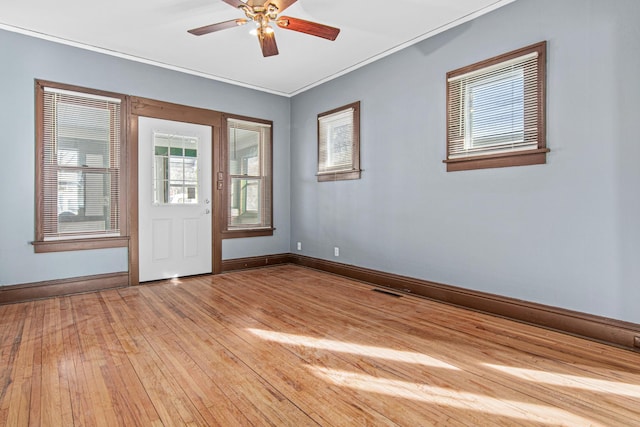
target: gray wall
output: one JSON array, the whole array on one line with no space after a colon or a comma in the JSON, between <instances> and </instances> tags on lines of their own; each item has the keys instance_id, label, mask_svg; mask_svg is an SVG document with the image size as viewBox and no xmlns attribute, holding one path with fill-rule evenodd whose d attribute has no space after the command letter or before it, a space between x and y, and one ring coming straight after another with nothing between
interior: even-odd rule
<instances>
[{"instance_id":1,"label":"gray wall","mask_svg":"<svg viewBox=\"0 0 640 427\"><path fill-rule=\"evenodd\" d=\"M640 166L640 141L638 137L640 53L640 3L636 0L518 0L510 5L294 97L291 104L291 249L300 240L303 254L633 322L640 323ZM447 173L442 162L445 156L445 72L542 40L548 40L548 146L552 150L545 165ZM361 105L362 180L318 183L314 175L316 168L316 114L360 99ZM333 257L333 246L340 246L340 258Z\"/></svg>"},{"instance_id":2,"label":"gray wall","mask_svg":"<svg viewBox=\"0 0 640 427\"><path fill-rule=\"evenodd\" d=\"M274 121L274 223L277 229L273 237L228 240L223 242L223 258L230 258L288 252L290 239L289 220L289 148L290 124L289 99L117 58L0 30L0 92L4 101L0 107L0 150L3 166L0 172L0 285L18 284L127 270L127 251L123 248L116 249L35 254L30 243L34 238L34 79L42 79L133 95L198 107L267 119Z\"/></svg>"},{"instance_id":3,"label":"gray wall","mask_svg":"<svg viewBox=\"0 0 640 427\"><path fill-rule=\"evenodd\" d=\"M640 311L635 306L640 299L640 166L640 142L637 134L640 58L640 3L636 0L519 0L509 5L288 100L288 99L36 39L0 30L0 86L5 102L0 108L0 151L3 156L0 190L0 286L119 271L127 269L127 252L123 249L35 254L29 242L34 238L34 78L38 78L274 120L274 221L277 229L273 237L223 241L223 259L295 251L295 242L303 242L302 254L640 323ZM551 150L547 165L445 173L445 75L447 71L542 40L549 41L548 86L548 144ZM316 182L316 114L358 100L362 102L362 165L365 170L360 181ZM333 246L340 246L340 258L333 257Z\"/></svg>"}]
</instances>

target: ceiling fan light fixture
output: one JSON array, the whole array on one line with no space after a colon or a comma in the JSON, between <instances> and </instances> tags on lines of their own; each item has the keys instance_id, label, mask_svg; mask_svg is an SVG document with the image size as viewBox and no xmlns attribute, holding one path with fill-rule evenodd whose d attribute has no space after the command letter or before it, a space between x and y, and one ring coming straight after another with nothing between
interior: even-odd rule
<instances>
[{"instance_id":1,"label":"ceiling fan light fixture","mask_svg":"<svg viewBox=\"0 0 640 427\"><path fill-rule=\"evenodd\" d=\"M257 37L264 57L278 55L278 50L276 42L274 28L269 24L274 23L279 27L333 41L338 35L341 29L314 22L286 16L279 17L278 14L297 2L297 0L267 0L263 5L255 4L265 0L222 0L228 4L244 13L246 18L235 19L188 30L191 34L199 36L246 24L252 21L256 24L256 28L249 33Z\"/></svg>"},{"instance_id":2,"label":"ceiling fan light fixture","mask_svg":"<svg viewBox=\"0 0 640 427\"><path fill-rule=\"evenodd\" d=\"M256 27L248 32L253 36L257 36L261 34L270 34L274 33L274 29L269 25L262 25L258 24Z\"/></svg>"}]
</instances>

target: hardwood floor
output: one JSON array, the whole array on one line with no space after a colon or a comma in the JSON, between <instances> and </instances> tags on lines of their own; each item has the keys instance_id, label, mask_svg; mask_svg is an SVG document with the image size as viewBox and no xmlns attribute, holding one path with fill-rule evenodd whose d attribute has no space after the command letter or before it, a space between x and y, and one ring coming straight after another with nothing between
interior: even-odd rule
<instances>
[{"instance_id":1,"label":"hardwood floor","mask_svg":"<svg viewBox=\"0 0 640 427\"><path fill-rule=\"evenodd\" d=\"M268 268L169 281L123 289L0 306L0 426L82 426L265 425L288 426L402 425L406 426L557 425L640 425L640 354L410 296L396 297L374 291L372 286L297 266L285 265Z\"/></svg>"}]
</instances>

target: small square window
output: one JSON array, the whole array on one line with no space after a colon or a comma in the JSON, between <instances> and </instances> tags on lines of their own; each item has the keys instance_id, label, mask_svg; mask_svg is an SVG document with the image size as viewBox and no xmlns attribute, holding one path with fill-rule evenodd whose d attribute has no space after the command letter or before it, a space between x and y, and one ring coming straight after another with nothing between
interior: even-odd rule
<instances>
[{"instance_id":1,"label":"small square window","mask_svg":"<svg viewBox=\"0 0 640 427\"><path fill-rule=\"evenodd\" d=\"M546 42L543 42L447 73L447 157L446 161L448 171L539 164L546 163L545 125L544 121L546 50Z\"/></svg>"},{"instance_id":2,"label":"small square window","mask_svg":"<svg viewBox=\"0 0 640 427\"><path fill-rule=\"evenodd\" d=\"M360 165L360 155L359 151L360 145L359 118L360 103L356 102L318 115L318 181L330 181L354 179L359 179L361 174Z\"/></svg>"}]
</instances>

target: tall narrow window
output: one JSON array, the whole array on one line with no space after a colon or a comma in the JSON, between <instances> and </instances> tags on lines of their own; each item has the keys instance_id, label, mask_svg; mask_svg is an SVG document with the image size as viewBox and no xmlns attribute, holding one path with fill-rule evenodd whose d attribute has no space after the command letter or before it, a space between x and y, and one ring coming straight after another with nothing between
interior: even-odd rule
<instances>
[{"instance_id":1,"label":"tall narrow window","mask_svg":"<svg viewBox=\"0 0 640 427\"><path fill-rule=\"evenodd\" d=\"M37 117L36 166L37 182L36 239L34 243L37 252L105 247L126 246L126 239L119 239L123 236L122 221L121 174L123 103L124 96L76 88L70 89L63 85L37 82Z\"/></svg>"},{"instance_id":2,"label":"tall narrow window","mask_svg":"<svg viewBox=\"0 0 640 427\"><path fill-rule=\"evenodd\" d=\"M544 117L545 92L546 43L543 42L447 73L447 167L448 171L546 163L546 146Z\"/></svg>"},{"instance_id":3,"label":"tall narrow window","mask_svg":"<svg viewBox=\"0 0 640 427\"><path fill-rule=\"evenodd\" d=\"M359 179L361 174L360 165L360 128L359 124L360 108L360 102L356 102L318 115L318 169L317 173L318 181L329 181Z\"/></svg>"},{"instance_id":4,"label":"tall narrow window","mask_svg":"<svg viewBox=\"0 0 640 427\"><path fill-rule=\"evenodd\" d=\"M260 236L273 234L272 217L272 167L271 163L272 139L272 124L268 121L230 116L226 116L226 123L227 135L225 146L228 171L228 176L226 190L226 198L228 205L226 212L226 230L224 234L224 238L237 237Z\"/></svg>"}]
</instances>

